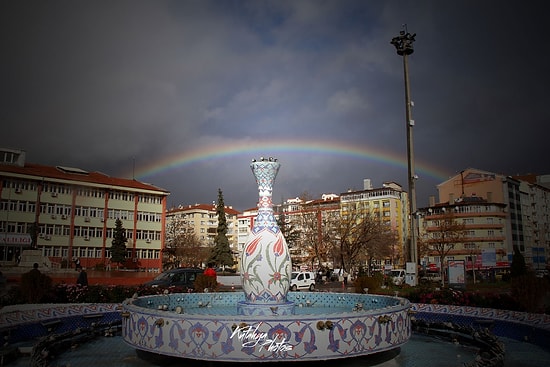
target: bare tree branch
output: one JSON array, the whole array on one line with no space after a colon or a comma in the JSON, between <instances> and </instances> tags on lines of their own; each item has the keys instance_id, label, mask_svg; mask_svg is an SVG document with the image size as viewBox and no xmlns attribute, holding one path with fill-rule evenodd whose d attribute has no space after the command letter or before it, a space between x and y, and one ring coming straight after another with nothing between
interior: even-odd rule
<instances>
[{"instance_id":1,"label":"bare tree branch","mask_svg":"<svg viewBox=\"0 0 550 367\"><path fill-rule=\"evenodd\" d=\"M464 242L466 235L465 224L459 223L456 219L453 211L446 211L436 219L432 221L434 225L426 227L426 235L420 240L422 251L427 251L429 255L435 255L439 256L441 264L440 269L440 275L444 284L443 270L446 258L456 245Z\"/></svg>"}]
</instances>

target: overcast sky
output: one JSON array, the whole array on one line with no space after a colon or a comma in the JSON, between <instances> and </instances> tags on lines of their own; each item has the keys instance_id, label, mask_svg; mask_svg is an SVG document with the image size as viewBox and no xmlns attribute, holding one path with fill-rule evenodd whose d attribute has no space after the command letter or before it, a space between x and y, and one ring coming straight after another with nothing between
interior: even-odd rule
<instances>
[{"instance_id":1,"label":"overcast sky","mask_svg":"<svg viewBox=\"0 0 550 367\"><path fill-rule=\"evenodd\" d=\"M550 57L547 1L299 1L159 1L55 1L3 0L0 4L0 93L1 147L26 150L28 163L71 166L151 183L170 191L168 206L215 202L220 187L226 203L241 211L257 205L257 187L249 167L250 159L273 155L282 163L272 196L275 203L307 192L310 197L362 188L364 178L370 178L375 188L390 180L407 187L407 160L403 61L389 41L406 25L409 33L416 33L415 52L409 58L414 138L418 207L427 205L429 196L437 194L436 184L468 167L504 174L550 174L548 146L550 127Z\"/></svg>"}]
</instances>

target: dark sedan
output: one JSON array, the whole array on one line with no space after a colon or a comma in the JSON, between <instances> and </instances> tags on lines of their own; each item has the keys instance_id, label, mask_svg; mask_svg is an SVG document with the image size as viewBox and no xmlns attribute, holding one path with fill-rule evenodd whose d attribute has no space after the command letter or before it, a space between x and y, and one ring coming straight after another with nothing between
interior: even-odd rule
<instances>
[{"instance_id":1,"label":"dark sedan","mask_svg":"<svg viewBox=\"0 0 550 367\"><path fill-rule=\"evenodd\" d=\"M155 278L144 285L148 286L155 287L171 287L173 286L186 288L193 289L195 280L198 274L202 274L203 270L199 268L176 268L164 272L160 274Z\"/></svg>"}]
</instances>

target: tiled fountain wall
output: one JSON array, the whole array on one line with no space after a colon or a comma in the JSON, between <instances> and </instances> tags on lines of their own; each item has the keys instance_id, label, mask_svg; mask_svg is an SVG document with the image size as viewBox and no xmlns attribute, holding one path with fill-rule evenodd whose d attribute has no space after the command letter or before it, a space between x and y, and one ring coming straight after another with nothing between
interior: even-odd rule
<instances>
[{"instance_id":1,"label":"tiled fountain wall","mask_svg":"<svg viewBox=\"0 0 550 367\"><path fill-rule=\"evenodd\" d=\"M393 349L406 343L412 335L409 314L410 304L407 299L395 297L350 293L310 292L293 292L288 295L288 303L294 308L292 313L281 313L279 305L263 308L265 312L261 315L243 315L236 312L236 306L245 300L243 292L221 293L169 294L158 296L146 296L128 300L123 303L122 335L126 343L142 350L163 355L183 358L237 362L294 361L323 360L365 355Z\"/></svg>"},{"instance_id":2,"label":"tiled fountain wall","mask_svg":"<svg viewBox=\"0 0 550 367\"><path fill-rule=\"evenodd\" d=\"M107 323L121 320L121 304L78 304L64 305L52 304L50 305L42 305L35 309L24 309L20 310L12 308L8 311L0 310L0 336L11 344L33 339L53 333L60 333L80 327L87 327L94 323ZM528 313L493 309L432 304L411 304L411 310L414 318L437 322L444 322L451 321L458 324L472 325L476 324L490 326L496 335L522 341L526 341L548 349L550 344L550 315Z\"/></svg>"}]
</instances>

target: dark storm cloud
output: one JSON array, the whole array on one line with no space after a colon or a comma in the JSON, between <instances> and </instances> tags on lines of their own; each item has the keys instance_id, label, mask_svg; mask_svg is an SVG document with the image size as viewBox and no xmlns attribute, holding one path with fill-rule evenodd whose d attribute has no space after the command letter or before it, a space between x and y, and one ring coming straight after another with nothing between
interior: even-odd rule
<instances>
[{"instance_id":1,"label":"dark storm cloud","mask_svg":"<svg viewBox=\"0 0 550 367\"><path fill-rule=\"evenodd\" d=\"M26 150L29 162L70 165L115 175L129 175L134 164L139 168L198 148L215 151L220 146L242 147L254 139L318 141L332 140L344 144L357 144L406 159L403 74L402 60L389 42L406 22L409 31L417 34L414 53L409 60L413 109L416 161L443 169L450 175L469 166L506 174L549 172L545 148L549 119L547 94L549 54L545 47L546 2L463 1L459 2L422 1L106 1L4 1L1 5L0 117L3 126L0 146ZM332 154L281 152L282 167L275 186L274 201L297 196L306 191L312 194L360 189L364 178L372 178L375 187L392 180L407 186L406 168ZM222 188L227 204L242 210L255 205L255 185L248 166L249 158L266 152L249 152L183 165L142 178L171 191L170 205L215 201L218 188ZM420 173L418 201L423 206L440 180Z\"/></svg>"}]
</instances>

